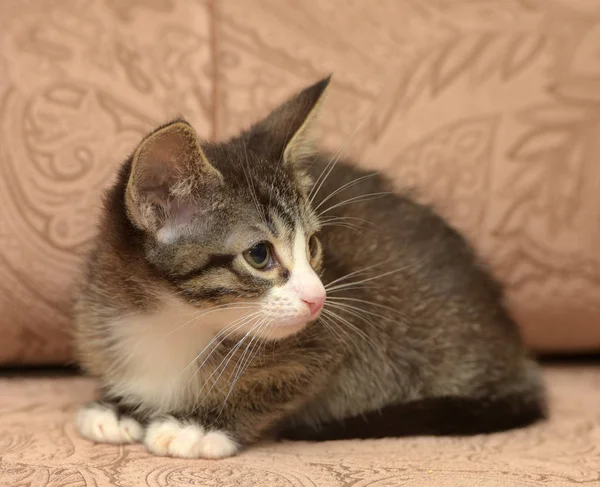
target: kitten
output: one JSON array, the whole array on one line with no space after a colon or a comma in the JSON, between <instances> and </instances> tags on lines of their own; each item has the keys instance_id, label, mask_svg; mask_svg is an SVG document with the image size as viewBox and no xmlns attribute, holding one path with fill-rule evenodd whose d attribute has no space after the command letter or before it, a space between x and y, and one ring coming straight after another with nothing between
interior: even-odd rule
<instances>
[{"instance_id":1,"label":"kitten","mask_svg":"<svg viewBox=\"0 0 600 487\"><path fill-rule=\"evenodd\" d=\"M545 416L544 388L537 365L526 355L516 326L502 305L502 291L463 238L430 209L394 192L389 180L315 153L311 135L329 78L301 91L242 134L223 143L202 142L188 122L179 119L160 127L146 137L120 170L117 181L106 196L97 239L88 261L76 310L75 343L81 365L100 382L100 400L82 408L76 417L80 434L94 441L113 443L143 442L154 454L194 458L219 458L235 454L240 448L265 437L318 440L422 434L474 434L523 426Z\"/></svg>"}]
</instances>

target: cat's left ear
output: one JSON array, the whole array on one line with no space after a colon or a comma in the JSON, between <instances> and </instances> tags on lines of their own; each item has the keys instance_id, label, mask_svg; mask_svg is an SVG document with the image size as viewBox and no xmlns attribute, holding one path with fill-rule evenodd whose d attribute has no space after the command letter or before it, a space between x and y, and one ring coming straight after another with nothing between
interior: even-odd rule
<instances>
[{"instance_id":1,"label":"cat's left ear","mask_svg":"<svg viewBox=\"0 0 600 487\"><path fill-rule=\"evenodd\" d=\"M264 119L253 126L249 132L249 138L251 146L258 152L267 151L269 156L280 159L286 164L294 164L302 161L314 154L315 150L314 130L319 109L322 104L331 76L328 76L303 90L276 108Z\"/></svg>"},{"instance_id":2,"label":"cat's left ear","mask_svg":"<svg viewBox=\"0 0 600 487\"><path fill-rule=\"evenodd\" d=\"M156 236L159 241L171 241L185 229L191 218L205 200L210 200L217 187L221 184L222 175L208 160L201 147L199 139L192 126L183 120L177 120L157 129L143 140L136 150L132 158L131 169L125 195L127 213L134 225Z\"/></svg>"}]
</instances>

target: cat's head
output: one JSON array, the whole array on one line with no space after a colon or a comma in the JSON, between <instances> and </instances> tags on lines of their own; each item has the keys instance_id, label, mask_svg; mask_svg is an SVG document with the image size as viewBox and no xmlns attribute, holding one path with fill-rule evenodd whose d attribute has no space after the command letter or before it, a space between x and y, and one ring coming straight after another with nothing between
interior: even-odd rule
<instances>
[{"instance_id":1,"label":"cat's head","mask_svg":"<svg viewBox=\"0 0 600 487\"><path fill-rule=\"evenodd\" d=\"M185 120L176 120L157 129L142 141L131 159L125 195L126 217L143 235L145 259L172 286L173 292L195 306L238 309L239 331L250 332L266 338L282 338L295 333L317 318L325 301L326 293L319 276L322 263L322 249L317 235L321 226L309 198L311 182L303 168L314 153L311 135L316 112L329 82L327 78L303 90L239 136L222 143L203 142Z\"/></svg>"}]
</instances>

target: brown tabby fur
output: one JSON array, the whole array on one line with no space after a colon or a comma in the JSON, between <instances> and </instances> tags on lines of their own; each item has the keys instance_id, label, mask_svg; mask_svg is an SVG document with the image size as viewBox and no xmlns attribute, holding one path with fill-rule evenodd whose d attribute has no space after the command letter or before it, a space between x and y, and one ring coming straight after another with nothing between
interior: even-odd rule
<instances>
[{"instance_id":1,"label":"brown tabby fur","mask_svg":"<svg viewBox=\"0 0 600 487\"><path fill-rule=\"evenodd\" d=\"M464 239L432 210L398 193L382 175L370 175L343 161L331 165L332 158L312 152L308 130L329 80L323 80L300 93L240 136L221 143L198 142L191 128L181 120L165 125L167 135L144 145L123 164L115 186L107 193L95 247L88 260L76 313L76 346L82 366L101 381L102 399L144 422L164 413L227 431L239 444L250 444L270 432L294 438L323 439L341 437L413 434L476 433L524 425L545 415L543 387L537 365L527 357L516 326L503 306L502 290ZM254 359L247 361L248 341L225 361L240 337L224 339L194 377L194 382L216 384L202 399L186 396L169 409L157 404L145 403L117 388L124 368L116 323L133 313L154 313L167 295L199 308L258 299L270 288L285 282L290 269L281 269L263 279L236 266L234 257L244 250L250 226L266 215L279 239L299 221L320 238L322 251L313 264L326 284L341 279L329 289L325 308L338 315L326 314L294 336L279 340L256 339ZM163 244L155 237L158 226L179 211L191 213L183 238ZM137 171L135 158L147 157L150 168L171 159L176 170ZM234 372L244 364L246 368L232 388ZM415 405L424 404L416 427ZM233 230L240 233L233 243L228 238ZM226 371L217 379L211 375L216 369ZM370 418L357 426L356 417Z\"/></svg>"}]
</instances>

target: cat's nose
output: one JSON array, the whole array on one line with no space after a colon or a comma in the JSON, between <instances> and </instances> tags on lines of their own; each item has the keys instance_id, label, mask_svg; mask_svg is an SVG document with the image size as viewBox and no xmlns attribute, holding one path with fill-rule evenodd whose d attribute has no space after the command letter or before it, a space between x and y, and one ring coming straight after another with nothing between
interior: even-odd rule
<instances>
[{"instance_id":1,"label":"cat's nose","mask_svg":"<svg viewBox=\"0 0 600 487\"><path fill-rule=\"evenodd\" d=\"M302 300L309 308L312 317L316 316L320 312L324 305L326 297L325 295L320 295L318 296L314 296L302 298Z\"/></svg>"}]
</instances>

